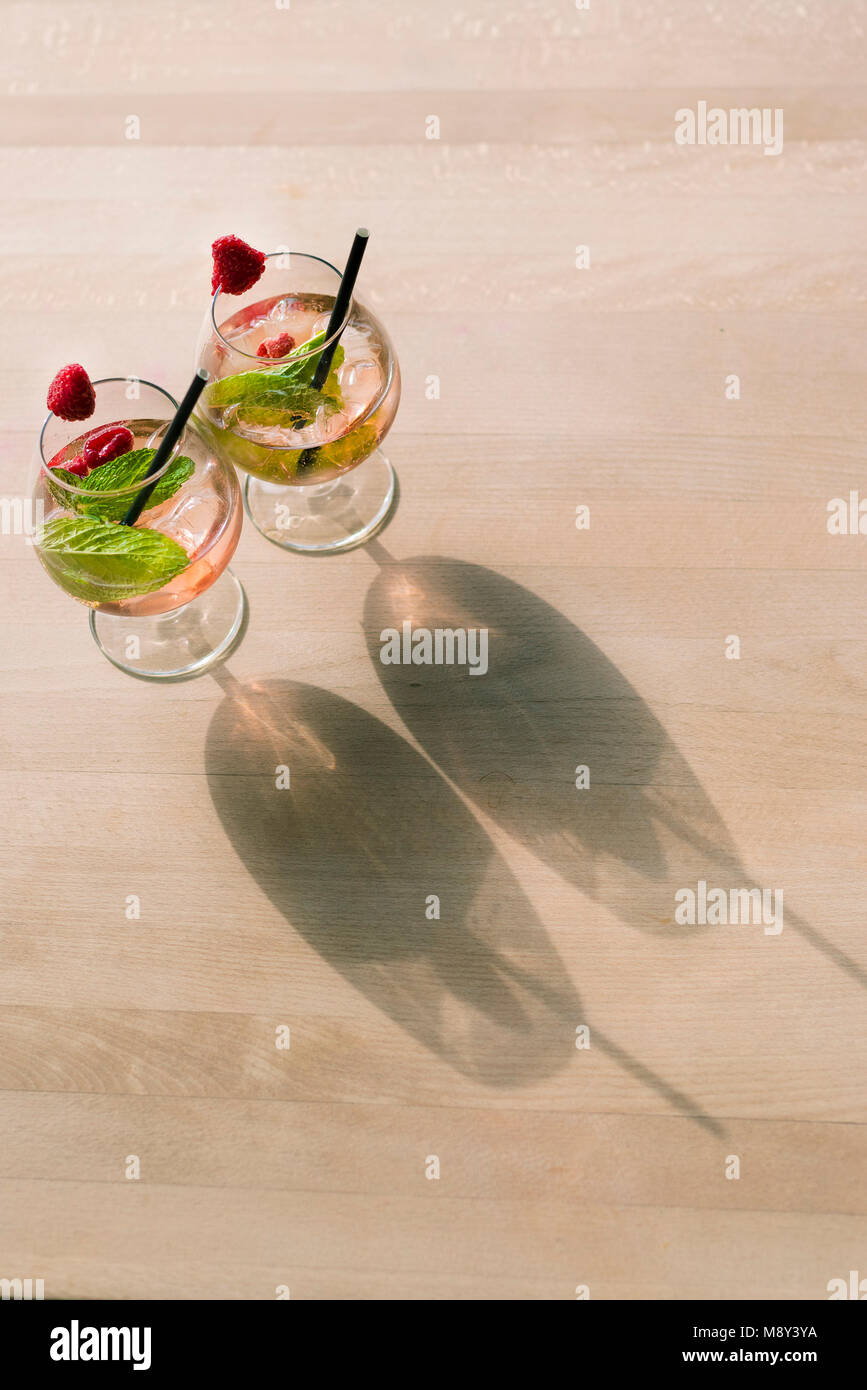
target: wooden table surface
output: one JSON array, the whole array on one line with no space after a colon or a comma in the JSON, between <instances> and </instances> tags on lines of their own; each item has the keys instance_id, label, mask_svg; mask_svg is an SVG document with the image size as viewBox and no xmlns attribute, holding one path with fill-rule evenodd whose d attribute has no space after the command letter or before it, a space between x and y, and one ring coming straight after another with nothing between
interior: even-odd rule
<instances>
[{"instance_id":1,"label":"wooden table surface","mask_svg":"<svg viewBox=\"0 0 867 1390\"><path fill-rule=\"evenodd\" d=\"M224 232L341 261L357 224L373 230L361 291L392 332L403 368L404 399L387 448L400 476L400 506L376 544L324 560L285 554L246 526L234 563L251 602L245 641L214 675L162 687L126 678L95 650L84 613L43 575L25 536L2 537L2 931L0 943L0 1277L44 1277L47 1295L122 1298L368 1299L545 1299L826 1298L828 1280L867 1270L865 591L865 538L828 534L827 501L864 487L866 5L859 0L618 3L380 0L34 3L2 7L2 491L24 495L47 384L59 364L79 360L96 376L134 373L183 390L209 288L209 242ZM381 664L379 631L403 620L490 630L489 675ZM676 145L675 111L699 103L784 109L785 150ZM677 924L674 895L698 884L782 890L785 929Z\"/></svg>"}]
</instances>

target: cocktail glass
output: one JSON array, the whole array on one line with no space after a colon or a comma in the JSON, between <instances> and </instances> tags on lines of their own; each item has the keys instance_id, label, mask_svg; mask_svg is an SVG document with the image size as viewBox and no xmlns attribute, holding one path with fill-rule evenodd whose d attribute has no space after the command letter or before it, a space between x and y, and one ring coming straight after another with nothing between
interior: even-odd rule
<instances>
[{"instance_id":1,"label":"cocktail glass","mask_svg":"<svg viewBox=\"0 0 867 1390\"><path fill-rule=\"evenodd\" d=\"M379 446L395 418L400 396L400 373L393 347L380 321L356 299L351 299L345 320L330 338L324 336L342 275L334 266L315 256L292 251L268 254L262 276L247 293L231 297L218 289L206 314L197 350L197 367L204 367L212 380L199 401L196 420L214 454L246 473L245 503L253 524L270 540L290 550L311 553L342 551L366 541L385 521L395 496L395 472ZM339 345L324 396L280 391L288 369L296 386L310 385L320 354L337 338ZM259 355L260 346L278 341L286 333L294 342L290 353L276 358ZM249 374L267 374L274 379L270 396Z\"/></svg>"},{"instance_id":2,"label":"cocktail glass","mask_svg":"<svg viewBox=\"0 0 867 1390\"><path fill-rule=\"evenodd\" d=\"M180 679L202 672L226 655L242 629L247 604L241 584L227 567L240 535L243 514L237 478L232 468L211 453L193 425L188 424L169 460L155 476L159 482L134 527L123 526L123 518L141 490L141 482L120 486L133 451L157 447L178 403L161 387L132 377L94 381L96 410L86 421L68 422L50 413L43 426L38 444L34 515L39 519L33 545L44 567L60 588L90 608L90 629L107 660L130 674L149 679ZM107 426L126 426L133 434L132 451L82 477L63 468L82 453L88 438Z\"/></svg>"}]
</instances>

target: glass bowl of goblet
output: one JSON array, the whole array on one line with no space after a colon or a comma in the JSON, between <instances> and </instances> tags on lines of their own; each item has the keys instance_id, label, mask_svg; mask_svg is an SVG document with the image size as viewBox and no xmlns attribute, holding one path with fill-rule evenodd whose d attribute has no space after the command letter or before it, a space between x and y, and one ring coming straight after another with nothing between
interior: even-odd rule
<instances>
[{"instance_id":1,"label":"glass bowl of goblet","mask_svg":"<svg viewBox=\"0 0 867 1390\"><path fill-rule=\"evenodd\" d=\"M262 276L246 294L229 296L218 289L207 311L197 349L197 367L206 369L211 382L200 397L195 418L213 453L246 474L245 503L253 524L270 540L288 549L308 554L346 550L367 540L385 522L395 498L395 474L380 446L395 417L400 397L400 372L393 346L380 320L355 297L350 300L344 320L329 333L329 323L342 276L334 266L316 256L292 251L268 254ZM317 388L316 373L322 354L332 359L326 380Z\"/></svg>"},{"instance_id":2,"label":"glass bowl of goblet","mask_svg":"<svg viewBox=\"0 0 867 1390\"><path fill-rule=\"evenodd\" d=\"M95 411L86 421L69 422L50 413L42 428L37 449L34 512L37 522L33 543L39 560L57 585L90 610L90 627L98 647L112 663L133 675L153 679L180 679L204 671L229 652L242 630L246 608L243 587L227 567L237 544L244 515L235 470L213 452L190 422L160 472L148 477L147 468L178 405L164 389L134 377L94 381ZM88 468L88 440L119 431L127 447L111 460ZM134 526L124 521L146 478L156 484Z\"/></svg>"}]
</instances>

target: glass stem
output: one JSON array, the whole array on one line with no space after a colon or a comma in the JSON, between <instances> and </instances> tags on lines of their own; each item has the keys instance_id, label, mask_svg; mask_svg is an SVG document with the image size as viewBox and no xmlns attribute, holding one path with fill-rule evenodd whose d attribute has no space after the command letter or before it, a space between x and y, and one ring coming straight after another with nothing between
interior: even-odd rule
<instances>
[{"instance_id":1,"label":"glass stem","mask_svg":"<svg viewBox=\"0 0 867 1390\"><path fill-rule=\"evenodd\" d=\"M299 492L306 498L318 497L328 495L337 485L341 480L340 476L323 483L318 484L302 485L291 488L292 493Z\"/></svg>"}]
</instances>

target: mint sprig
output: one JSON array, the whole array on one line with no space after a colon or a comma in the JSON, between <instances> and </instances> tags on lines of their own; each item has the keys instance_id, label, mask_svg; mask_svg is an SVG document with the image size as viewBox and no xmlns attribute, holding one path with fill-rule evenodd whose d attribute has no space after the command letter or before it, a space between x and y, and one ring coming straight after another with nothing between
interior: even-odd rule
<instances>
[{"instance_id":1,"label":"mint sprig","mask_svg":"<svg viewBox=\"0 0 867 1390\"><path fill-rule=\"evenodd\" d=\"M86 602L114 602L158 590L188 566L189 556L178 542L156 530L123 526L100 518L56 518L45 525L38 546L42 559L58 583L68 592Z\"/></svg>"},{"instance_id":2,"label":"mint sprig","mask_svg":"<svg viewBox=\"0 0 867 1390\"><path fill-rule=\"evenodd\" d=\"M293 350L279 368L250 371L223 378L211 384L206 393L205 402L210 409L221 410L236 405L239 421L253 425L274 424L301 428L312 422L321 406L328 415L342 408L344 402L336 374L345 357L341 345L336 348L326 380L320 391L311 385L326 336L323 331Z\"/></svg>"},{"instance_id":3,"label":"mint sprig","mask_svg":"<svg viewBox=\"0 0 867 1390\"><path fill-rule=\"evenodd\" d=\"M129 452L101 465L81 478L60 467L46 470L46 483L55 501L62 507L83 516L96 517L111 521L120 520L125 516L133 499L131 494L124 497L106 497L98 494L126 489L145 479L156 452L152 447ZM196 465L189 457L179 456L173 460L156 485L148 501L147 511L172 497L193 474ZM75 493L67 492L66 488L56 485L58 480L82 491Z\"/></svg>"}]
</instances>

